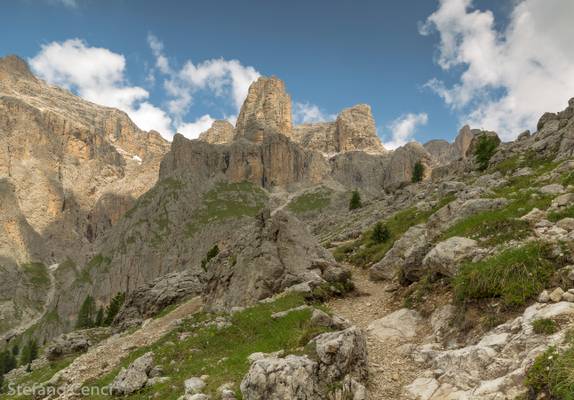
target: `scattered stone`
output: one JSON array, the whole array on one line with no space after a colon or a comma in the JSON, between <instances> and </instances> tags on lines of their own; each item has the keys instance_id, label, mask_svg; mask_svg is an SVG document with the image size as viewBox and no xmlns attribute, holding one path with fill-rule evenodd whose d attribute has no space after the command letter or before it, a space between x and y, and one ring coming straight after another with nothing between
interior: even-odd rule
<instances>
[{"instance_id":1,"label":"scattered stone","mask_svg":"<svg viewBox=\"0 0 574 400\"><path fill-rule=\"evenodd\" d=\"M310 324L312 326L319 326L331 328L339 330L345 329L349 327L350 323L342 318L334 315L332 316L318 309L314 309L311 317Z\"/></svg>"},{"instance_id":2,"label":"scattered stone","mask_svg":"<svg viewBox=\"0 0 574 400\"><path fill-rule=\"evenodd\" d=\"M557 303L557 302L561 301L564 292L562 288L556 288L555 290L550 293L549 298L552 302Z\"/></svg>"},{"instance_id":3,"label":"scattered stone","mask_svg":"<svg viewBox=\"0 0 574 400\"><path fill-rule=\"evenodd\" d=\"M573 302L574 302L574 293L569 292L565 292L562 296L562 301Z\"/></svg>"},{"instance_id":4,"label":"scattered stone","mask_svg":"<svg viewBox=\"0 0 574 400\"><path fill-rule=\"evenodd\" d=\"M538 300L539 303L548 303L550 300L550 295L548 291L546 290L545 290L539 295Z\"/></svg>"},{"instance_id":5,"label":"scattered stone","mask_svg":"<svg viewBox=\"0 0 574 400\"><path fill-rule=\"evenodd\" d=\"M570 217L562 219L556 223L556 226L567 231L574 231L574 218L571 218Z\"/></svg>"},{"instance_id":6,"label":"scattered stone","mask_svg":"<svg viewBox=\"0 0 574 400\"><path fill-rule=\"evenodd\" d=\"M533 208L530 212L520 218L521 220L526 221L530 223L535 224L547 218L547 213L544 211L537 208Z\"/></svg>"},{"instance_id":7,"label":"scattered stone","mask_svg":"<svg viewBox=\"0 0 574 400\"><path fill-rule=\"evenodd\" d=\"M437 380L433 378L418 378L409 385L405 387L405 394L409 399L416 400L429 400L438 388L439 384Z\"/></svg>"},{"instance_id":8,"label":"scattered stone","mask_svg":"<svg viewBox=\"0 0 574 400\"><path fill-rule=\"evenodd\" d=\"M307 305L303 305L284 311L273 313L271 316L272 319L280 319L285 317L291 313L294 312L302 311L311 308Z\"/></svg>"},{"instance_id":9,"label":"scattered stone","mask_svg":"<svg viewBox=\"0 0 574 400\"><path fill-rule=\"evenodd\" d=\"M204 380L199 377L193 377L188 379L184 382L185 392L185 393L190 395L193 394L199 394L205 388L206 384Z\"/></svg>"},{"instance_id":10,"label":"scattered stone","mask_svg":"<svg viewBox=\"0 0 574 400\"><path fill-rule=\"evenodd\" d=\"M422 318L418 312L404 308L371 323L368 327L368 331L380 340L384 341L389 340L403 341L415 337L418 327L422 322Z\"/></svg>"},{"instance_id":11,"label":"scattered stone","mask_svg":"<svg viewBox=\"0 0 574 400\"><path fill-rule=\"evenodd\" d=\"M538 191L544 194L554 195L561 194L565 192L565 188L560 184L551 184L543 186Z\"/></svg>"}]
</instances>

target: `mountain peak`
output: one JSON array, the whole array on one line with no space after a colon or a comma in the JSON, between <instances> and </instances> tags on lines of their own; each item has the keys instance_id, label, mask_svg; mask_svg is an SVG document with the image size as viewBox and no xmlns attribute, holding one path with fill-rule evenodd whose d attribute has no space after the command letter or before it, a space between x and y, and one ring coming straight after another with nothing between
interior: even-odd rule
<instances>
[{"instance_id":1,"label":"mountain peak","mask_svg":"<svg viewBox=\"0 0 574 400\"><path fill-rule=\"evenodd\" d=\"M0 79L4 79L9 76L14 76L25 77L35 79L35 78L31 71L27 62L23 59L16 55L9 55L4 57L0 58Z\"/></svg>"}]
</instances>

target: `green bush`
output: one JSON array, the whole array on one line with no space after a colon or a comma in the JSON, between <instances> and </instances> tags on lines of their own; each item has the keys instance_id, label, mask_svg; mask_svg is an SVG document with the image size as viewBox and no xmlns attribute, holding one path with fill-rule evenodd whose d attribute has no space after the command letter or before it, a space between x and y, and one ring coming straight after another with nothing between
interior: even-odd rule
<instances>
[{"instance_id":1,"label":"green bush","mask_svg":"<svg viewBox=\"0 0 574 400\"><path fill-rule=\"evenodd\" d=\"M488 168L490 160L495 152L499 142L493 137L487 135L479 136L478 142L474 154L480 171L484 171Z\"/></svg>"},{"instance_id":2,"label":"green bush","mask_svg":"<svg viewBox=\"0 0 574 400\"><path fill-rule=\"evenodd\" d=\"M536 297L549 283L555 270L555 266L550 256L550 250L543 244L532 242L518 248L506 250L497 255L478 262L470 262L462 265L458 273L452 280L456 300L461 303L482 299L500 298L504 306L510 308L525 305L527 301Z\"/></svg>"},{"instance_id":3,"label":"green bush","mask_svg":"<svg viewBox=\"0 0 574 400\"><path fill-rule=\"evenodd\" d=\"M35 339L29 339L23 348L21 352L20 359L20 365L26 365L30 366L30 365L38 356L38 347L37 343Z\"/></svg>"},{"instance_id":4,"label":"green bush","mask_svg":"<svg viewBox=\"0 0 574 400\"><path fill-rule=\"evenodd\" d=\"M558 329L558 325L554 320L545 318L543 319L538 319L532 322L533 330L536 334L540 334L549 335L556 333Z\"/></svg>"},{"instance_id":5,"label":"green bush","mask_svg":"<svg viewBox=\"0 0 574 400\"><path fill-rule=\"evenodd\" d=\"M220 250L219 249L218 245L216 244L211 248L201 262L201 266L204 271L207 269L207 265L211 259L212 259L218 255Z\"/></svg>"},{"instance_id":6,"label":"green bush","mask_svg":"<svg viewBox=\"0 0 574 400\"><path fill-rule=\"evenodd\" d=\"M352 193L349 205L349 210L353 210L358 209L362 207L362 203L360 193L356 190L355 189Z\"/></svg>"},{"instance_id":7,"label":"green bush","mask_svg":"<svg viewBox=\"0 0 574 400\"><path fill-rule=\"evenodd\" d=\"M93 327L95 322L96 312L96 306L93 296L88 295L85 299L82 305L78 314L76 325L76 329L84 329Z\"/></svg>"},{"instance_id":8,"label":"green bush","mask_svg":"<svg viewBox=\"0 0 574 400\"><path fill-rule=\"evenodd\" d=\"M411 181L414 183L420 182L423 180L424 176L425 168L423 164L419 161L417 162L416 162L413 169Z\"/></svg>"},{"instance_id":9,"label":"green bush","mask_svg":"<svg viewBox=\"0 0 574 400\"><path fill-rule=\"evenodd\" d=\"M125 301L125 293L121 292L116 294L106 309L105 317L103 321L103 325L110 326L119 312Z\"/></svg>"},{"instance_id":10,"label":"green bush","mask_svg":"<svg viewBox=\"0 0 574 400\"><path fill-rule=\"evenodd\" d=\"M375 243L379 244L385 242L390 239L390 232L387 226L382 224L383 223L379 222L374 226L372 233L371 234L371 240Z\"/></svg>"}]
</instances>

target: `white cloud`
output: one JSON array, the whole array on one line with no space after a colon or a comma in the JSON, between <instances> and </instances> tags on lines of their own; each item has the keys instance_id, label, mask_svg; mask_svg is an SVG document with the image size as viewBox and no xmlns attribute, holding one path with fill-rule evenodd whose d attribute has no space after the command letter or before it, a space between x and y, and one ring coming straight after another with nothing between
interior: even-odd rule
<instances>
[{"instance_id":1,"label":"white cloud","mask_svg":"<svg viewBox=\"0 0 574 400\"><path fill-rule=\"evenodd\" d=\"M118 108L126 112L142 130L147 130L155 129L167 137L171 136L171 119L164 111L148 102L149 93L144 88L128 85L125 76L125 57L104 48L90 47L80 39L71 39L63 42L53 42L43 46L40 52L33 58L29 60L31 66L37 75L48 82L77 92L79 96L95 103Z\"/></svg>"},{"instance_id":2,"label":"white cloud","mask_svg":"<svg viewBox=\"0 0 574 400\"><path fill-rule=\"evenodd\" d=\"M242 65L238 60L226 60L222 58L207 60L196 64L188 59L180 70L173 69L164 53L164 45L155 35L148 34L148 43L156 60L156 67L160 73L164 75L164 87L171 99L167 102L169 110L180 123L178 125L183 125L182 119L193 102L195 94L201 90L217 97L229 97L234 108L238 112L246 96L251 83L261 76L254 67Z\"/></svg>"},{"instance_id":3,"label":"white cloud","mask_svg":"<svg viewBox=\"0 0 574 400\"><path fill-rule=\"evenodd\" d=\"M311 104L307 102L303 103L299 102L295 102L293 109L293 119L296 124L309 123L316 123L320 122L331 121L335 119L337 115L328 114L324 113L317 105Z\"/></svg>"},{"instance_id":4,"label":"white cloud","mask_svg":"<svg viewBox=\"0 0 574 400\"><path fill-rule=\"evenodd\" d=\"M437 62L442 69L449 71L462 69L457 83L450 87L438 79L432 79L426 85L441 96L445 102L461 115L461 123L468 123L475 127L496 130L504 140L514 139L522 130L535 128L536 122L543 112L562 110L574 93L574 48L571 44L574 2L561 0L516 0L507 28L501 31L496 30L493 12L474 10L472 0L441 0L438 9L430 16L420 30L424 36L436 31L441 35Z\"/></svg>"},{"instance_id":5,"label":"white cloud","mask_svg":"<svg viewBox=\"0 0 574 400\"><path fill-rule=\"evenodd\" d=\"M51 3L58 5L62 5L66 7L72 8L76 8L79 6L78 1L79 0L50 0Z\"/></svg>"},{"instance_id":6,"label":"white cloud","mask_svg":"<svg viewBox=\"0 0 574 400\"><path fill-rule=\"evenodd\" d=\"M421 125L426 125L428 121L428 115L425 113L421 113L417 114L409 113L394 120L389 126L392 136L388 142L382 142L385 148L392 150L404 145L410 141L416 132L417 127Z\"/></svg>"},{"instance_id":7,"label":"white cloud","mask_svg":"<svg viewBox=\"0 0 574 400\"><path fill-rule=\"evenodd\" d=\"M200 133L202 133L211 127L215 119L208 114L206 114L199 118L195 121L190 123L184 123L177 128L178 132L191 139L194 139L198 137Z\"/></svg>"}]
</instances>

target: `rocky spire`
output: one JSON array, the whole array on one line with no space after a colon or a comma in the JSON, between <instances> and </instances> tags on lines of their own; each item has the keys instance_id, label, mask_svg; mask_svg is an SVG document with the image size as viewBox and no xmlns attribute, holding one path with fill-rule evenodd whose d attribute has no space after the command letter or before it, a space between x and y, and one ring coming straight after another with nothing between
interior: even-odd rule
<instances>
[{"instance_id":1,"label":"rocky spire","mask_svg":"<svg viewBox=\"0 0 574 400\"><path fill-rule=\"evenodd\" d=\"M256 142L261 142L265 133L270 132L280 133L291 138L292 132L291 99L286 91L284 82L276 77L261 77L251 85L247 96L244 102L237 120L236 129L236 135L239 137L244 137Z\"/></svg>"},{"instance_id":2,"label":"rocky spire","mask_svg":"<svg viewBox=\"0 0 574 400\"><path fill-rule=\"evenodd\" d=\"M338 152L353 151L359 150L368 152L379 153L386 151L376 133L375 121L372 116L371 107L365 104L360 104L343 110L336 119L336 144Z\"/></svg>"},{"instance_id":3,"label":"rocky spire","mask_svg":"<svg viewBox=\"0 0 574 400\"><path fill-rule=\"evenodd\" d=\"M208 130L204 132L199 135L199 140L209 143L214 144L224 144L233 141L234 133L234 128L232 124L225 120L216 120Z\"/></svg>"}]
</instances>

